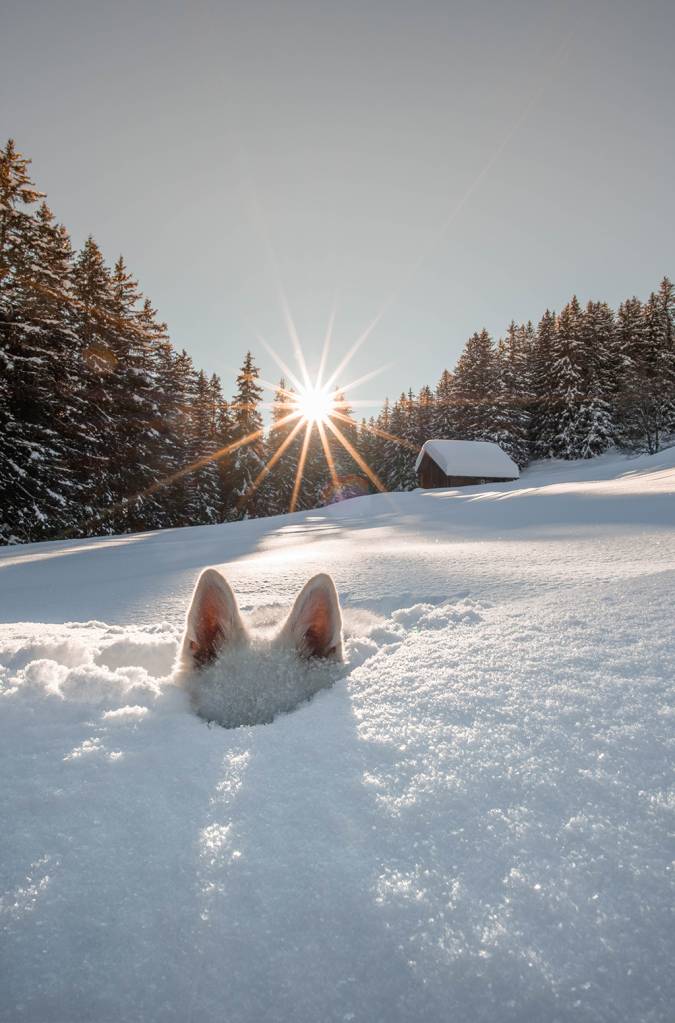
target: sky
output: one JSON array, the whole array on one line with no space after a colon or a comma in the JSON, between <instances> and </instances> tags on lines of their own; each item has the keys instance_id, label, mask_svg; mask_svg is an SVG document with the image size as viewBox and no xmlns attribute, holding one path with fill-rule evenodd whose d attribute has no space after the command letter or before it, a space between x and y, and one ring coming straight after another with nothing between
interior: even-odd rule
<instances>
[{"instance_id":1,"label":"sky","mask_svg":"<svg viewBox=\"0 0 675 1023\"><path fill-rule=\"evenodd\" d=\"M169 327L174 345L187 348L198 366L221 375L227 396L246 349L251 348L266 380L276 381L281 373L263 340L297 373L283 302L289 309L312 375L316 369L331 313L335 312L328 366L335 369L373 320L377 322L338 379L343 384L366 377L350 394L365 404L437 381L443 368L452 368L468 335L484 326L497 338L510 322L538 318L546 307L559 309L572 294L617 303L633 293L646 297L664 274L675 276L673 165L675 160L673 121L675 6L670 0L573 2L413 0L212 0L131 2L3 0L0 21L0 138L14 137L21 152L32 158L33 176L78 247L91 232L111 263L121 253Z\"/></svg>"}]
</instances>

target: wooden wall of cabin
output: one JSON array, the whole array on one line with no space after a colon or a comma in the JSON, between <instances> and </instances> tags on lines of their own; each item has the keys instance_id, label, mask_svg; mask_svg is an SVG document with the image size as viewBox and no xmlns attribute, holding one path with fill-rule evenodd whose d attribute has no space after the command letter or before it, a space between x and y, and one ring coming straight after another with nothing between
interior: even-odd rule
<instances>
[{"instance_id":1,"label":"wooden wall of cabin","mask_svg":"<svg viewBox=\"0 0 675 1023\"><path fill-rule=\"evenodd\" d=\"M433 459L425 452L418 471L418 479L420 487L427 489L450 487L473 486L483 483L489 483L510 482L511 478L455 476L447 476Z\"/></svg>"}]
</instances>

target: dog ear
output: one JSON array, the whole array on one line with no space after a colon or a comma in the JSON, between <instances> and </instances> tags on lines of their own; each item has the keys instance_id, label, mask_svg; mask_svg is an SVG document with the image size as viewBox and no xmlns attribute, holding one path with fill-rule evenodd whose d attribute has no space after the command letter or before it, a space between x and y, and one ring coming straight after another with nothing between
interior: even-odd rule
<instances>
[{"instance_id":1,"label":"dog ear","mask_svg":"<svg viewBox=\"0 0 675 1023\"><path fill-rule=\"evenodd\" d=\"M182 649L183 658L199 667L207 665L213 661L224 646L242 642L246 637L246 630L240 615L236 599L232 590L222 575L214 569L210 568L203 571L196 585L187 617Z\"/></svg>"},{"instance_id":2,"label":"dog ear","mask_svg":"<svg viewBox=\"0 0 675 1023\"><path fill-rule=\"evenodd\" d=\"M318 574L308 581L299 594L279 636L280 642L293 646L301 656L308 657L333 658L341 661L343 656L342 641L342 616L337 592L332 578L326 574Z\"/></svg>"}]
</instances>

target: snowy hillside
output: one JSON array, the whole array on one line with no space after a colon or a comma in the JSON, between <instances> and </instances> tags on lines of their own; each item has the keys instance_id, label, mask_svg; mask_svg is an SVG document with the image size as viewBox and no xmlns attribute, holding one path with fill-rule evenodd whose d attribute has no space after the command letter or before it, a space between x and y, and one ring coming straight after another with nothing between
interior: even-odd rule
<instances>
[{"instance_id":1,"label":"snowy hillside","mask_svg":"<svg viewBox=\"0 0 675 1023\"><path fill-rule=\"evenodd\" d=\"M239 524L0 549L0 835L1 1021L102 1021L501 1021L672 1021L675 1001L673 898L675 448L658 456L533 467L516 484L361 498L315 512ZM170 676L187 603L198 572L209 564L222 568L250 621L286 607L312 573L328 570L335 579L345 611L347 663L332 687L270 725L228 730L198 720Z\"/></svg>"}]
</instances>

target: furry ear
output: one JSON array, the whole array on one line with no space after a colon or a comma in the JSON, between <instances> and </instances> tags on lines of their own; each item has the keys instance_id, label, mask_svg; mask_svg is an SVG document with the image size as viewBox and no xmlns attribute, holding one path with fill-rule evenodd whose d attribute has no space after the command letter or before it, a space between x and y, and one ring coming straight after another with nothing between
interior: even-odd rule
<instances>
[{"instance_id":1,"label":"furry ear","mask_svg":"<svg viewBox=\"0 0 675 1023\"><path fill-rule=\"evenodd\" d=\"M187 616L182 648L182 658L184 663L202 667L212 662L224 646L242 642L246 637L246 632L233 591L222 575L214 569L210 568L203 571L197 583Z\"/></svg>"},{"instance_id":2,"label":"furry ear","mask_svg":"<svg viewBox=\"0 0 675 1023\"><path fill-rule=\"evenodd\" d=\"M280 642L295 647L300 655L306 657L332 658L338 660L343 659L342 634L342 616L337 592L332 578L326 574L318 574L307 582L296 599L295 603L279 635Z\"/></svg>"}]
</instances>

